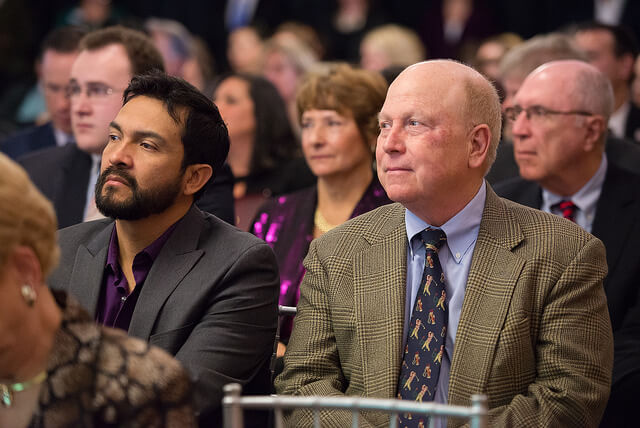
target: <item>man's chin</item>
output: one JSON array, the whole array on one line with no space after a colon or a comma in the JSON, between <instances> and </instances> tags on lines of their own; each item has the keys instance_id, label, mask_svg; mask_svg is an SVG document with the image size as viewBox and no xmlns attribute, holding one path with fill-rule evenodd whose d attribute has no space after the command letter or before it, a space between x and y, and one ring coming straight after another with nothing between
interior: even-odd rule
<instances>
[{"instance_id":1,"label":"man's chin","mask_svg":"<svg viewBox=\"0 0 640 428\"><path fill-rule=\"evenodd\" d=\"M81 138L76 138L76 144L79 149L87 153L101 155L106 145L103 142L87 141Z\"/></svg>"}]
</instances>

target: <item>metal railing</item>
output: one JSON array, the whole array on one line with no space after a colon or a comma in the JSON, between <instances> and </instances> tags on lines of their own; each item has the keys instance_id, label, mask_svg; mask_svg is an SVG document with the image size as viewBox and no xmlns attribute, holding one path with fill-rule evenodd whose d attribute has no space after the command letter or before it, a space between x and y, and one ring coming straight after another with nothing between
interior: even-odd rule
<instances>
[{"instance_id":1,"label":"metal railing","mask_svg":"<svg viewBox=\"0 0 640 428\"><path fill-rule=\"evenodd\" d=\"M279 305L278 308L278 315L281 316L295 316L297 313L297 307L293 306L287 306Z\"/></svg>"},{"instance_id":2,"label":"metal railing","mask_svg":"<svg viewBox=\"0 0 640 428\"><path fill-rule=\"evenodd\" d=\"M472 395L470 407L442 404L430 402L426 403L419 403L406 400L351 397L285 396L241 396L241 386L236 383L224 385L223 412L224 428L243 428L243 409L273 409L275 416L275 428L283 428L283 409L308 409L313 410L314 428L320 428L320 409L350 410L352 414L352 427L357 428L359 421L359 412L363 410L373 410L391 414L389 428L397 428L398 415L402 413L416 413L434 416L429 418L429 427L435 427L435 417L453 417L469 419L471 428L486 428L488 415L487 400L486 395Z\"/></svg>"},{"instance_id":3,"label":"metal railing","mask_svg":"<svg viewBox=\"0 0 640 428\"><path fill-rule=\"evenodd\" d=\"M273 382L275 375L276 364L278 344L280 337L280 318L278 322L272 353L270 364L270 369L272 381ZM287 316L295 316L297 313L297 307L293 306L288 306L278 305L278 317Z\"/></svg>"}]
</instances>

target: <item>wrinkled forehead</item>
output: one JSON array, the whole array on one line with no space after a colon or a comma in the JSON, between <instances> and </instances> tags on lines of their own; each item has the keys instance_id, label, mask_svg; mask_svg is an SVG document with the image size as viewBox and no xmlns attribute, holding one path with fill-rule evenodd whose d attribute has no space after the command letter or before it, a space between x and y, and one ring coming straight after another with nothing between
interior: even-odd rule
<instances>
[{"instance_id":1,"label":"wrinkled forehead","mask_svg":"<svg viewBox=\"0 0 640 428\"><path fill-rule=\"evenodd\" d=\"M568 70L564 70L558 67L544 69L540 71L535 71L526 78L514 98L514 103L529 105L536 104L549 107L558 106L563 106L570 103L575 98L574 93L576 76Z\"/></svg>"},{"instance_id":2,"label":"wrinkled forehead","mask_svg":"<svg viewBox=\"0 0 640 428\"><path fill-rule=\"evenodd\" d=\"M453 114L462 110L467 105L466 94L466 85L468 85L468 79L456 73L447 73L447 67L426 67L413 70L408 69L399 75L389 88L383 109L393 106L400 107L418 106L427 111L444 113L448 112Z\"/></svg>"}]
</instances>

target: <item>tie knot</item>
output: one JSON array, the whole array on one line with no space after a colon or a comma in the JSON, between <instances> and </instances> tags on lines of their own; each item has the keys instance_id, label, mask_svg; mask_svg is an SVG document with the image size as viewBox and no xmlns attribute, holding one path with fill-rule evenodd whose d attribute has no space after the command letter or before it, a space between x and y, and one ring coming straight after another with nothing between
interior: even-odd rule
<instances>
[{"instance_id":1,"label":"tie knot","mask_svg":"<svg viewBox=\"0 0 640 428\"><path fill-rule=\"evenodd\" d=\"M432 247L435 251L439 250L446 241L447 240L446 235L442 229L428 228L421 232L421 239L426 248Z\"/></svg>"},{"instance_id":2,"label":"tie knot","mask_svg":"<svg viewBox=\"0 0 640 428\"><path fill-rule=\"evenodd\" d=\"M563 217L572 221L575 221L575 214L578 207L570 200L564 200L552 206L552 208L558 209L562 214Z\"/></svg>"}]
</instances>

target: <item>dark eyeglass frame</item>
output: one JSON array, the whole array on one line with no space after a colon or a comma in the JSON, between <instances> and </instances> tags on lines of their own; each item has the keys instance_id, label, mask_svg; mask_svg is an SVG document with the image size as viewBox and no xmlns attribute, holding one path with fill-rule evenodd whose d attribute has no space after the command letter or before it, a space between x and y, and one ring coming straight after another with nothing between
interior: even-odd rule
<instances>
[{"instance_id":1,"label":"dark eyeglass frame","mask_svg":"<svg viewBox=\"0 0 640 428\"><path fill-rule=\"evenodd\" d=\"M505 115L507 119L513 122L519 117L522 112L525 112L526 119L530 121L532 117L537 118L542 118L553 115L568 115L595 116L591 112L580 110L560 111L547 108L543 106L537 105L530 106L526 108L516 105L516 106L505 108Z\"/></svg>"}]
</instances>

